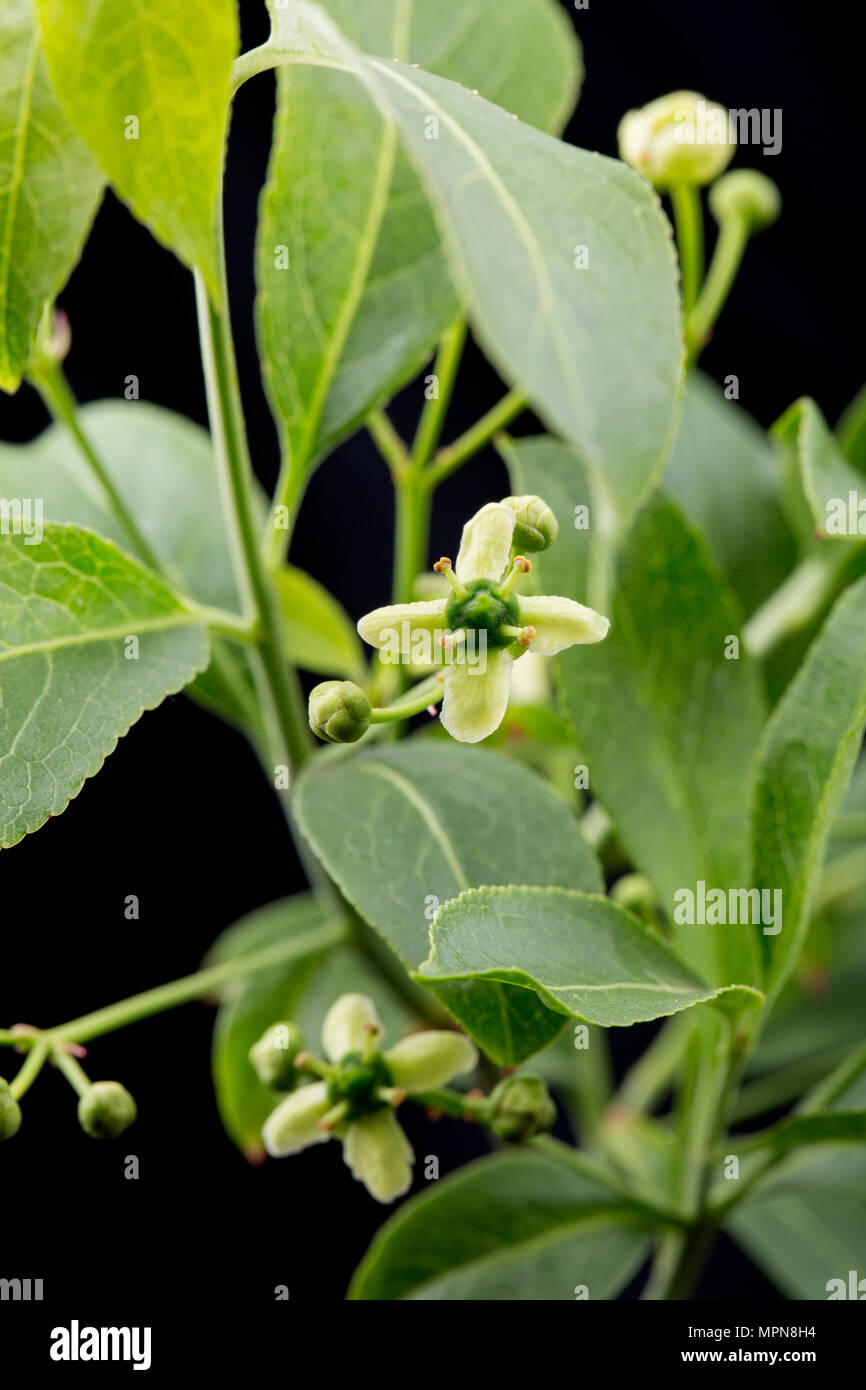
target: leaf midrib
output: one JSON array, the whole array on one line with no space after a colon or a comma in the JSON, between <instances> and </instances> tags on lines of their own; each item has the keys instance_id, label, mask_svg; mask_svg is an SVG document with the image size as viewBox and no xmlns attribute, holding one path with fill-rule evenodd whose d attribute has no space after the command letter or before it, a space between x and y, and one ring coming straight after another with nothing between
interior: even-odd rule
<instances>
[{"instance_id":1,"label":"leaf midrib","mask_svg":"<svg viewBox=\"0 0 866 1390\"><path fill-rule=\"evenodd\" d=\"M7 651L0 651L0 662L36 655L48 654L61 648L84 646L106 641L122 640L129 636L154 631L164 631L186 626L198 628L203 626L192 614L183 611L165 617L137 621L132 617L126 625L65 635L48 639L44 641L11 648Z\"/></svg>"}]
</instances>

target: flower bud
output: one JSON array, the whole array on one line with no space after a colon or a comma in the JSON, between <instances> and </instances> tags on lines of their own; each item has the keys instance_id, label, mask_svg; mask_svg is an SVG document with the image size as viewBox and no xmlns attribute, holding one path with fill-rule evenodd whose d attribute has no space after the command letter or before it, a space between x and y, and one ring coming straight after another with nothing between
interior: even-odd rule
<instances>
[{"instance_id":1,"label":"flower bud","mask_svg":"<svg viewBox=\"0 0 866 1390\"><path fill-rule=\"evenodd\" d=\"M80 1125L91 1138L116 1138L136 1120L137 1108L132 1096L120 1083L109 1081L92 1083L81 1097L78 1106L78 1117Z\"/></svg>"},{"instance_id":2,"label":"flower bud","mask_svg":"<svg viewBox=\"0 0 866 1390\"><path fill-rule=\"evenodd\" d=\"M300 1077L294 1063L303 1043L301 1031L293 1022L283 1022L272 1025L253 1046L248 1053L250 1062L262 1083L277 1091L292 1091Z\"/></svg>"},{"instance_id":3,"label":"flower bud","mask_svg":"<svg viewBox=\"0 0 866 1390\"><path fill-rule=\"evenodd\" d=\"M556 1119L556 1108L543 1079L535 1073L525 1072L507 1077L495 1087L490 1096L492 1116L489 1126L498 1138L515 1143L524 1142L535 1134L550 1129Z\"/></svg>"},{"instance_id":4,"label":"flower bud","mask_svg":"<svg viewBox=\"0 0 866 1390\"><path fill-rule=\"evenodd\" d=\"M22 1118L20 1108L12 1094L7 1081L0 1076L0 1142L13 1137L20 1127Z\"/></svg>"},{"instance_id":5,"label":"flower bud","mask_svg":"<svg viewBox=\"0 0 866 1390\"><path fill-rule=\"evenodd\" d=\"M781 211L781 196L775 183L765 175L755 170L742 169L729 172L715 184L708 195L709 206L715 220L720 224L727 218L736 218L745 223L750 233L765 229L777 220Z\"/></svg>"},{"instance_id":6,"label":"flower bud","mask_svg":"<svg viewBox=\"0 0 866 1390\"><path fill-rule=\"evenodd\" d=\"M361 738L370 726L372 709L370 701L364 691L353 682L332 680L321 683L314 688L309 697L309 723L312 730L319 738L335 743L352 743Z\"/></svg>"},{"instance_id":7,"label":"flower bud","mask_svg":"<svg viewBox=\"0 0 866 1390\"><path fill-rule=\"evenodd\" d=\"M558 522L551 508L540 497L532 495L505 497L502 504L514 511L516 519L513 537L513 544L518 551L537 552L547 550L557 538L559 527Z\"/></svg>"},{"instance_id":8,"label":"flower bud","mask_svg":"<svg viewBox=\"0 0 866 1390\"><path fill-rule=\"evenodd\" d=\"M668 188L675 184L703 185L711 182L723 172L734 153L735 144L728 111L691 91L678 91L653 101L643 108L626 113L620 124L618 134L621 158L642 173L658 188Z\"/></svg>"}]
</instances>

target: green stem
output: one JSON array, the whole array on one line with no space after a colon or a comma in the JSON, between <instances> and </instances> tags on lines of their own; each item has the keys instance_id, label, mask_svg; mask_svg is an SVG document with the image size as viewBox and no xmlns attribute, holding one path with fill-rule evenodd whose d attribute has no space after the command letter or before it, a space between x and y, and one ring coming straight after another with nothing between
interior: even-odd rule
<instances>
[{"instance_id":1,"label":"green stem","mask_svg":"<svg viewBox=\"0 0 866 1390\"><path fill-rule=\"evenodd\" d=\"M835 591L841 568L849 557L843 553L838 555L826 549L818 556L811 556L800 563L782 584L748 620L742 631L744 645L751 655L762 660L767 658L788 638L805 627L818 616ZM834 542L827 542L826 547L834 546Z\"/></svg>"},{"instance_id":2,"label":"green stem","mask_svg":"<svg viewBox=\"0 0 866 1390\"><path fill-rule=\"evenodd\" d=\"M53 419L64 426L72 437L102 489L108 507L122 525L133 548L154 569L161 573L164 567L160 559L142 533L126 504L79 423L77 403L60 366L46 362L29 379L37 390Z\"/></svg>"},{"instance_id":3,"label":"green stem","mask_svg":"<svg viewBox=\"0 0 866 1390\"><path fill-rule=\"evenodd\" d=\"M702 204L698 188L689 184L673 185L669 192L674 213L681 272L681 286L684 314L687 320L697 301L704 278L704 237Z\"/></svg>"},{"instance_id":4,"label":"green stem","mask_svg":"<svg viewBox=\"0 0 866 1390\"><path fill-rule=\"evenodd\" d=\"M50 1045L39 1037L33 1045L20 1069L10 1084L10 1091L14 1099L19 1100L26 1092L38 1076L48 1056Z\"/></svg>"},{"instance_id":5,"label":"green stem","mask_svg":"<svg viewBox=\"0 0 866 1390\"><path fill-rule=\"evenodd\" d=\"M443 678L434 676L421 683L404 698L385 708L376 708L372 710L371 721L374 725L402 721L414 715L422 713L432 705L441 701L443 693L442 682Z\"/></svg>"},{"instance_id":6,"label":"green stem","mask_svg":"<svg viewBox=\"0 0 866 1390\"><path fill-rule=\"evenodd\" d=\"M684 1015L677 1015L666 1022L637 1062L628 1070L613 1101L613 1105L642 1113L650 1113L673 1079L690 1032L689 1022Z\"/></svg>"},{"instance_id":7,"label":"green stem","mask_svg":"<svg viewBox=\"0 0 866 1390\"><path fill-rule=\"evenodd\" d=\"M343 922L334 920L285 941L199 971L44 1031L39 1037L53 1044L65 1041L85 1042L153 1015L193 1001L233 980L260 973L290 960L314 954L345 939L348 930Z\"/></svg>"},{"instance_id":8,"label":"green stem","mask_svg":"<svg viewBox=\"0 0 866 1390\"><path fill-rule=\"evenodd\" d=\"M437 1110L453 1118L473 1120L485 1123L489 1110L488 1098L472 1098L449 1088L437 1088L421 1092L412 1092L406 1095L406 1100L425 1108Z\"/></svg>"},{"instance_id":9,"label":"green stem","mask_svg":"<svg viewBox=\"0 0 866 1390\"><path fill-rule=\"evenodd\" d=\"M849 1050L847 1045L815 1058L810 1058L755 1079L741 1088L732 1106L730 1119L734 1122L748 1120L789 1103L802 1095L804 1091L830 1074L835 1066L844 1059Z\"/></svg>"},{"instance_id":10,"label":"green stem","mask_svg":"<svg viewBox=\"0 0 866 1390\"><path fill-rule=\"evenodd\" d=\"M691 310L686 309L686 339L689 365L693 362L705 345L727 299L739 269L748 240L748 226L738 217L731 216L724 219L720 227L711 265L699 297Z\"/></svg>"},{"instance_id":11,"label":"green stem","mask_svg":"<svg viewBox=\"0 0 866 1390\"><path fill-rule=\"evenodd\" d=\"M374 410L369 413L366 422L367 428L380 453L388 465L394 482L398 484L408 473L410 468L410 457L406 444L397 432L385 410Z\"/></svg>"},{"instance_id":12,"label":"green stem","mask_svg":"<svg viewBox=\"0 0 866 1390\"><path fill-rule=\"evenodd\" d=\"M90 1089L91 1084L90 1080L77 1060L61 1046L52 1047L52 1058L55 1064L61 1071L77 1094L81 1097Z\"/></svg>"},{"instance_id":13,"label":"green stem","mask_svg":"<svg viewBox=\"0 0 866 1390\"><path fill-rule=\"evenodd\" d=\"M467 337L467 323L461 318L443 335L434 367L438 385L437 397L426 400L412 446L411 457L411 466L417 473L426 468L438 445L452 397Z\"/></svg>"},{"instance_id":14,"label":"green stem","mask_svg":"<svg viewBox=\"0 0 866 1390\"><path fill-rule=\"evenodd\" d=\"M429 487L436 487L482 449L499 433L510 425L527 407L529 397L521 390L515 389L510 392L453 443L439 450L426 474L426 482Z\"/></svg>"},{"instance_id":15,"label":"green stem","mask_svg":"<svg viewBox=\"0 0 866 1390\"><path fill-rule=\"evenodd\" d=\"M255 645L258 659L256 672L262 693L275 764L286 763L294 769L303 764L311 748L300 685L296 675L284 659L280 640L282 617L259 550L252 475L227 308L223 312L212 303L200 273L196 271L196 292L206 392L223 499L223 509L245 613L255 619L260 629ZM223 267L223 301L228 302Z\"/></svg>"},{"instance_id":16,"label":"green stem","mask_svg":"<svg viewBox=\"0 0 866 1390\"><path fill-rule=\"evenodd\" d=\"M420 573L426 568L431 508L431 497L422 477L413 470L395 485L396 533L392 600L395 604L412 602L415 582Z\"/></svg>"}]
</instances>

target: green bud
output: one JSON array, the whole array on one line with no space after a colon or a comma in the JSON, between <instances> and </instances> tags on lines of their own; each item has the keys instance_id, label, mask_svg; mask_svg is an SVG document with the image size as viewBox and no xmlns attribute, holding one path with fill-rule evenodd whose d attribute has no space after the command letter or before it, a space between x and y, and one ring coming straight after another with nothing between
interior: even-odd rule
<instances>
[{"instance_id":1,"label":"green bud","mask_svg":"<svg viewBox=\"0 0 866 1390\"><path fill-rule=\"evenodd\" d=\"M679 91L657 99L641 109L628 112L621 121L618 132L620 156L659 188L669 188L675 184L702 185L712 182L723 172L733 155L735 144L729 114L725 109L690 91Z\"/></svg>"},{"instance_id":2,"label":"green bud","mask_svg":"<svg viewBox=\"0 0 866 1390\"><path fill-rule=\"evenodd\" d=\"M507 1077L495 1087L490 1096L492 1116L489 1126L498 1138L515 1143L524 1142L535 1134L550 1129L556 1119L556 1108L543 1079L535 1073L525 1072Z\"/></svg>"},{"instance_id":3,"label":"green bud","mask_svg":"<svg viewBox=\"0 0 866 1390\"><path fill-rule=\"evenodd\" d=\"M12 1094L8 1082L0 1076L0 1143L14 1136L20 1127L22 1118L20 1107Z\"/></svg>"},{"instance_id":4,"label":"green bud","mask_svg":"<svg viewBox=\"0 0 866 1390\"><path fill-rule=\"evenodd\" d=\"M549 505L536 495L506 497L501 503L515 511L516 520L513 541L515 547L518 551L535 552L543 551L549 548L557 538L559 527L557 519Z\"/></svg>"},{"instance_id":5,"label":"green bud","mask_svg":"<svg viewBox=\"0 0 866 1390\"><path fill-rule=\"evenodd\" d=\"M303 1045L301 1030L292 1022L282 1022L272 1025L253 1046L248 1053L250 1062L259 1078L267 1086L280 1092L293 1090L300 1077L294 1063Z\"/></svg>"},{"instance_id":6,"label":"green bud","mask_svg":"<svg viewBox=\"0 0 866 1390\"><path fill-rule=\"evenodd\" d=\"M78 1116L80 1125L91 1138L116 1138L136 1120L137 1108L132 1096L121 1084L113 1081L102 1081L91 1084L87 1091L81 1096L78 1107Z\"/></svg>"},{"instance_id":7,"label":"green bud","mask_svg":"<svg viewBox=\"0 0 866 1390\"><path fill-rule=\"evenodd\" d=\"M758 171L742 169L730 172L716 182L710 191L708 197L709 206L715 220L720 224L727 218L734 217L744 222L751 233L765 229L777 220L781 211L781 196L777 187L771 179Z\"/></svg>"},{"instance_id":8,"label":"green bud","mask_svg":"<svg viewBox=\"0 0 866 1390\"><path fill-rule=\"evenodd\" d=\"M318 684L309 696L309 723L312 730L319 738L335 743L352 743L361 738L370 726L372 709L370 701L364 691L353 682L331 680Z\"/></svg>"}]
</instances>

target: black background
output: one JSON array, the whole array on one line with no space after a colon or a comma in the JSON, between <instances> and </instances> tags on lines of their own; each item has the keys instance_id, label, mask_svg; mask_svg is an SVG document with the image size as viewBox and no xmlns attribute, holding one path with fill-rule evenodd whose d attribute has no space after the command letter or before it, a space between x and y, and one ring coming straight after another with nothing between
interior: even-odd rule
<instances>
[{"instance_id":1,"label":"black background","mask_svg":"<svg viewBox=\"0 0 866 1390\"><path fill-rule=\"evenodd\" d=\"M292 1301L337 1301L383 1214L343 1167L337 1145L255 1170L247 1166L222 1133L209 1082L210 1011L195 1004L93 1043L87 1065L93 1075L121 1078L139 1100L140 1121L117 1145L95 1145L77 1129L73 1095L59 1076L46 1074L26 1099L23 1131L1 1151L0 1275L41 1277L59 1318L94 1318L109 1299L128 1322L143 1319L142 1308L182 1309L193 1297L280 1314L272 1303L274 1285L289 1284ZM754 245L703 366L717 377L739 376L742 404L767 425L799 394L813 394L832 423L861 385L862 364L853 327L862 320L861 227L853 206L862 171L861 71L844 6L729 0L719 5L594 0L576 16L588 73L569 139L613 155L622 112L677 87L691 87L728 106L783 109L783 150L774 160L744 149L734 167L759 166L779 182L785 205L783 220ZM0 1023L52 1024L193 970L217 933L248 910L303 886L275 801L242 739L180 697L145 717L65 813L0 858ZM191 279L109 195L82 261L61 301L71 320L75 343L66 368L80 400L122 395L125 376L138 375L143 397L205 422ZM391 560L390 491L383 466L361 436L319 470L305 505L293 559L329 584L355 618L387 595ZM264 75L241 90L233 120L226 205L233 311L254 462L264 484L272 484L278 466L275 435L258 379L252 325L252 247L258 191L265 176L274 82ZM503 490L499 464L490 455L445 486L437 500L432 545L447 553L466 514ZM731 1246L723 1242L699 1290L701 1298L774 1298L773 1291ZM479 355L471 351L453 407L448 433L458 433L498 398L501 388ZM419 1152L438 1152L444 1173L481 1147L479 1138L462 1126L410 1124ZM46 418L37 397L27 388L0 404L4 439L30 439ZM246 48L266 36L262 4L242 3ZM393 407L397 424L410 432L422 397L416 385ZM645 1029L613 1037L620 1065L645 1042ZM132 1152L140 1158L140 1181L123 1180L123 1159ZM140 895L141 921L124 921L124 897Z\"/></svg>"}]
</instances>

